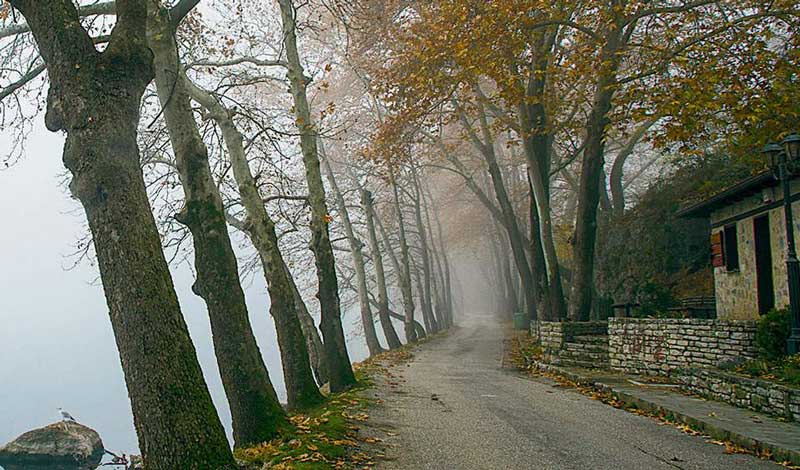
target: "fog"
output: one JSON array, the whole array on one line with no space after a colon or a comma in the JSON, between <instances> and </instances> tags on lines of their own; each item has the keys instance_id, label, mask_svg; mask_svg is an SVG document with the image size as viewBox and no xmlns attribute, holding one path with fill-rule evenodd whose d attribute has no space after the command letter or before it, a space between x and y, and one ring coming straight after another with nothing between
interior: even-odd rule
<instances>
[{"instance_id":1,"label":"fog","mask_svg":"<svg viewBox=\"0 0 800 470\"><path fill-rule=\"evenodd\" d=\"M44 130L42 120L38 118L24 159L12 167L0 171L0 339L0 446L27 431L59 420L57 406L66 409L79 421L97 430L109 451L136 452L137 445L127 393L97 271L85 260L69 271L74 262L74 244L84 232L84 215L79 204L69 197L62 183L65 171L61 159L63 137ZM190 291L193 274L185 263L172 269L176 289L210 390L230 437L231 421L213 353L209 323L204 302ZM248 278L244 286L254 331L277 392L283 400L285 392L273 322L268 313L269 299L261 272ZM353 361L362 360L368 355L363 340L353 326L357 315L349 311L344 318L350 356ZM0 150L7 150L11 142L0 139ZM234 234L234 247L242 245L242 237Z\"/></svg>"}]
</instances>

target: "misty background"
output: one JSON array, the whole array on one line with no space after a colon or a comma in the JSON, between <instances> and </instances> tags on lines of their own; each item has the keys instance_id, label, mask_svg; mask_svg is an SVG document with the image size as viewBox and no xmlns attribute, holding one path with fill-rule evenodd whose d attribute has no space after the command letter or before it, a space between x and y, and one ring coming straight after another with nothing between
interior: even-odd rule
<instances>
[{"instance_id":1,"label":"misty background","mask_svg":"<svg viewBox=\"0 0 800 470\"><path fill-rule=\"evenodd\" d=\"M85 216L79 203L70 197L64 185L66 174L61 158L63 136L46 131L40 116L27 146L26 157L15 165L0 170L0 446L27 431L59 420L58 406L68 410L80 422L98 430L108 450L131 453L138 450L127 392L97 270L85 259L75 267L75 242L84 234ZM190 292L194 277L186 263L171 267L177 293L211 393L230 437L231 419L214 356L208 317L203 300ZM244 284L253 329L273 383L282 401L286 398L274 325L269 313L269 299L263 275L246 276ZM360 361L367 357L367 350L359 331L354 328L355 312L349 311L343 319L351 360ZM242 234L233 233L234 249L240 249ZM0 136L0 150L6 151L12 142Z\"/></svg>"}]
</instances>

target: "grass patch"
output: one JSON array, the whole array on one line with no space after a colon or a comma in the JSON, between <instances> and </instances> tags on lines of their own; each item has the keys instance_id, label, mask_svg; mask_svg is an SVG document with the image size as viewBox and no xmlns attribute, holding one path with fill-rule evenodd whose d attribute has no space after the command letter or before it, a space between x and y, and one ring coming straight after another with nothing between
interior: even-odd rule
<instances>
[{"instance_id":1,"label":"grass patch","mask_svg":"<svg viewBox=\"0 0 800 470\"><path fill-rule=\"evenodd\" d=\"M251 468L298 469L315 469L348 468L361 461L365 462L369 460L368 456L357 453L358 445L357 427L353 423L368 420L368 415L362 411L370 404L360 393L371 386L372 380L360 372L357 386L347 391L333 395L323 405L298 413L292 413L289 418L292 428L281 437L254 447L235 450L236 458Z\"/></svg>"},{"instance_id":2,"label":"grass patch","mask_svg":"<svg viewBox=\"0 0 800 470\"><path fill-rule=\"evenodd\" d=\"M381 354L353 366L358 381L356 386L347 391L331 395L320 406L289 414L290 427L281 437L252 447L235 450L235 458L248 469L270 468L279 470L288 469L308 470L323 469L344 469L374 465L373 459L359 448L363 442L375 444L379 439L361 437L358 433L359 423L368 420L367 408L372 402L363 392L373 387L375 374L389 374L389 367L406 362L413 357L411 350L417 345L411 345ZM429 337L419 343L427 341Z\"/></svg>"},{"instance_id":3,"label":"grass patch","mask_svg":"<svg viewBox=\"0 0 800 470\"><path fill-rule=\"evenodd\" d=\"M748 377L761 379L770 381L793 387L800 387L800 353L792 356L774 359L769 359L761 358L748 361L738 365L726 368L724 368Z\"/></svg>"}]
</instances>

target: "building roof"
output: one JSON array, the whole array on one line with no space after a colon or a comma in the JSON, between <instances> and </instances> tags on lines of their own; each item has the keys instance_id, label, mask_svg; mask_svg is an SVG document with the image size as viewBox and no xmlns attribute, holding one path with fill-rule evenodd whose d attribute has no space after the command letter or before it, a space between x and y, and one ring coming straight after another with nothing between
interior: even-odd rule
<instances>
[{"instance_id":1,"label":"building roof","mask_svg":"<svg viewBox=\"0 0 800 470\"><path fill-rule=\"evenodd\" d=\"M677 216L688 218L709 216L712 212L757 193L763 189L778 186L780 182L775 176L775 174L772 170L768 170L748 178L720 192L713 196L695 204L689 206L678 211Z\"/></svg>"}]
</instances>

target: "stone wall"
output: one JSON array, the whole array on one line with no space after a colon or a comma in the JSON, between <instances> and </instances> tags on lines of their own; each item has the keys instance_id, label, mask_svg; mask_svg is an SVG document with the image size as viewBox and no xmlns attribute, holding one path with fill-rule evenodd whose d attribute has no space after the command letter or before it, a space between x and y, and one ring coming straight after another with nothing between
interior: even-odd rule
<instances>
[{"instance_id":1,"label":"stone wall","mask_svg":"<svg viewBox=\"0 0 800 470\"><path fill-rule=\"evenodd\" d=\"M530 322L530 332L531 338L532 338L538 342L540 342L540 322L536 320Z\"/></svg>"},{"instance_id":2,"label":"stone wall","mask_svg":"<svg viewBox=\"0 0 800 470\"><path fill-rule=\"evenodd\" d=\"M532 322L531 333L534 338L538 338L543 350L544 359L549 363L567 365L587 368L608 367L608 326L606 322Z\"/></svg>"},{"instance_id":3,"label":"stone wall","mask_svg":"<svg viewBox=\"0 0 800 470\"><path fill-rule=\"evenodd\" d=\"M715 366L724 361L741 358L750 359L757 357L754 341L756 326L754 322L744 321L688 319L640 319L616 318L609 320L608 330L609 338L609 364L612 369L634 374L665 375L676 369L688 367L704 367Z\"/></svg>"},{"instance_id":4,"label":"stone wall","mask_svg":"<svg viewBox=\"0 0 800 470\"><path fill-rule=\"evenodd\" d=\"M681 390L708 398L728 403L732 405L765 413L792 421L800 421L800 389L791 388L763 380L749 378L715 370L691 368L677 370L673 375L681 384Z\"/></svg>"},{"instance_id":5,"label":"stone wall","mask_svg":"<svg viewBox=\"0 0 800 470\"><path fill-rule=\"evenodd\" d=\"M552 349L556 350L560 349L563 343L563 334L562 323L556 322L538 322L539 340L544 349Z\"/></svg>"}]
</instances>

